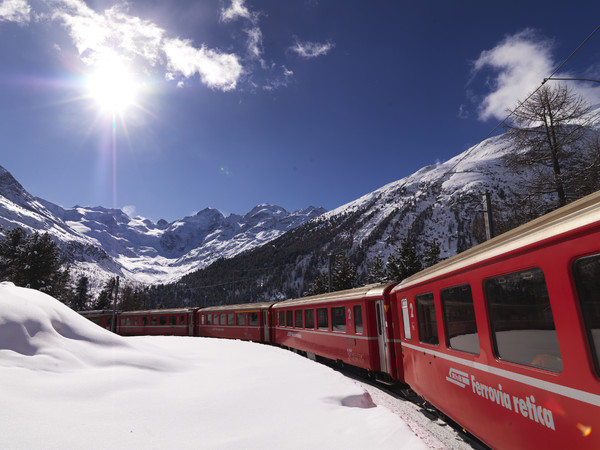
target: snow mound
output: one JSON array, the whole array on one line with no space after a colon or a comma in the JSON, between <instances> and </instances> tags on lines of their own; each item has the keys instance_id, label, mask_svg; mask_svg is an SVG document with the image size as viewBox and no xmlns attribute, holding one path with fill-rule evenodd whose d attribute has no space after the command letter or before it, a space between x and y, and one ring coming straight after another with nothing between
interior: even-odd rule
<instances>
[{"instance_id":1,"label":"snow mound","mask_svg":"<svg viewBox=\"0 0 600 450\"><path fill-rule=\"evenodd\" d=\"M39 291L18 287L9 282L1 282L0 287L0 366L20 367L55 372L60 372L88 367L102 367L119 365L133 367L171 370L176 368L175 361L167 357L163 358L149 357L132 343L98 326L69 308L57 300Z\"/></svg>"}]
</instances>

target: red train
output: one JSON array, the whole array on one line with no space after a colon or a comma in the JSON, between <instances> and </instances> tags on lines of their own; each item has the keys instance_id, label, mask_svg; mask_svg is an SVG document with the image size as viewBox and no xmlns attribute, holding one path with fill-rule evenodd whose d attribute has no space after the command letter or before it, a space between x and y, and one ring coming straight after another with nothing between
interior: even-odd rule
<instances>
[{"instance_id":1,"label":"red train","mask_svg":"<svg viewBox=\"0 0 600 450\"><path fill-rule=\"evenodd\" d=\"M409 385L414 391L492 448L600 448L600 211L600 193L596 193L449 259L400 282L272 303L237 305L198 309L123 313L119 315L117 332L124 334L180 334L241 339L278 344L315 358L321 357L346 363ZM148 322L143 329L138 326L145 316ZM128 328L137 316L138 328Z\"/></svg>"}]
</instances>

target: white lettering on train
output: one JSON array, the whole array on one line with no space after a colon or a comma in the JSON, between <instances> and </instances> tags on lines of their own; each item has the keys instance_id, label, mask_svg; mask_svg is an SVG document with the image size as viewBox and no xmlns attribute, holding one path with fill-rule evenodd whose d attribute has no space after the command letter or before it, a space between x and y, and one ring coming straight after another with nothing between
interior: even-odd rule
<instances>
[{"instance_id":1,"label":"white lettering on train","mask_svg":"<svg viewBox=\"0 0 600 450\"><path fill-rule=\"evenodd\" d=\"M552 430L555 430L555 426L552 411L542 407L541 405L536 405L536 400L533 394L522 398L510 394L504 391L500 383L495 387L489 386L479 382L475 378L471 373L469 380L469 374L450 367L446 380L460 387L464 388L469 385L472 387L472 393L486 399L495 404L531 420Z\"/></svg>"}]
</instances>

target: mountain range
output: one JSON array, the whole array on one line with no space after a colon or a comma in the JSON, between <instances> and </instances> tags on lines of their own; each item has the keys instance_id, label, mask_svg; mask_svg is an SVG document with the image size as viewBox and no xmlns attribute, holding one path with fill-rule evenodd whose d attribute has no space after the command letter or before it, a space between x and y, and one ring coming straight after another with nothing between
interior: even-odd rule
<instances>
[{"instance_id":1,"label":"mountain range","mask_svg":"<svg viewBox=\"0 0 600 450\"><path fill-rule=\"evenodd\" d=\"M33 196L4 168L0 166L0 225L8 230L18 226L29 232L48 232L67 258L75 274L83 274L98 284L110 276L118 275L128 280L144 283L165 283L175 281L184 275L207 266L221 258L229 258L267 242L325 212L323 208L310 207L290 213L281 207L267 204L258 205L245 215L232 214L226 217L216 209L206 208L195 214L170 223L162 219L156 223L140 217L131 218L121 210L98 207L80 207L64 208L48 201Z\"/></svg>"}]
</instances>

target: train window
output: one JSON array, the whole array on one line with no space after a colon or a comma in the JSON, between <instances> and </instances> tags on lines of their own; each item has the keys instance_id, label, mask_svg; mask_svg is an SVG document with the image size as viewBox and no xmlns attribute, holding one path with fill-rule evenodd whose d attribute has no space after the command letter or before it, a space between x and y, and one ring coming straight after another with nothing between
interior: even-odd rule
<instances>
[{"instance_id":1,"label":"train window","mask_svg":"<svg viewBox=\"0 0 600 450\"><path fill-rule=\"evenodd\" d=\"M169 320L170 325L176 325L177 318L175 316L171 316L170 315Z\"/></svg>"},{"instance_id":2,"label":"train window","mask_svg":"<svg viewBox=\"0 0 600 450\"><path fill-rule=\"evenodd\" d=\"M224 314L220 314L220 325L226 325L227 323L227 314L223 313Z\"/></svg>"},{"instance_id":3,"label":"train window","mask_svg":"<svg viewBox=\"0 0 600 450\"><path fill-rule=\"evenodd\" d=\"M138 317L134 318L134 325L137 326L138 324L138 318L136 318Z\"/></svg>"},{"instance_id":4,"label":"train window","mask_svg":"<svg viewBox=\"0 0 600 450\"><path fill-rule=\"evenodd\" d=\"M153 326L157 325L158 321L157 317L156 316L152 316L154 317L151 317L151 325Z\"/></svg>"},{"instance_id":5,"label":"train window","mask_svg":"<svg viewBox=\"0 0 600 450\"><path fill-rule=\"evenodd\" d=\"M278 321L280 326L285 326L285 311L279 311L278 316Z\"/></svg>"},{"instance_id":6,"label":"train window","mask_svg":"<svg viewBox=\"0 0 600 450\"><path fill-rule=\"evenodd\" d=\"M121 318L120 324L121 326L125 326L125 318Z\"/></svg>"},{"instance_id":7,"label":"train window","mask_svg":"<svg viewBox=\"0 0 600 450\"><path fill-rule=\"evenodd\" d=\"M142 324L143 326L147 326L148 322L148 318L147 317L143 317L142 320Z\"/></svg>"},{"instance_id":8,"label":"train window","mask_svg":"<svg viewBox=\"0 0 600 450\"><path fill-rule=\"evenodd\" d=\"M302 310L297 310L294 312L295 316L295 327L298 328L302 328L303 326L303 315Z\"/></svg>"},{"instance_id":9,"label":"train window","mask_svg":"<svg viewBox=\"0 0 600 450\"><path fill-rule=\"evenodd\" d=\"M256 312L252 312L248 313L248 315L249 320L248 321L249 325L255 326L258 325L258 313Z\"/></svg>"},{"instance_id":10,"label":"train window","mask_svg":"<svg viewBox=\"0 0 600 450\"><path fill-rule=\"evenodd\" d=\"M201 320L201 325L204 325L206 322L205 323L206 319L204 314L203 314L200 316Z\"/></svg>"},{"instance_id":11,"label":"train window","mask_svg":"<svg viewBox=\"0 0 600 450\"><path fill-rule=\"evenodd\" d=\"M363 328L362 313L360 304L353 307L354 321L355 334L356 333L363 333Z\"/></svg>"},{"instance_id":12,"label":"train window","mask_svg":"<svg viewBox=\"0 0 600 450\"><path fill-rule=\"evenodd\" d=\"M480 349L473 300L470 285L466 284L441 290L441 299L445 325L448 342L448 346L453 349L476 354L480 354Z\"/></svg>"},{"instance_id":13,"label":"train window","mask_svg":"<svg viewBox=\"0 0 600 450\"><path fill-rule=\"evenodd\" d=\"M595 364L596 371L600 374L600 363L599 359L600 347L600 255L595 255L579 259L574 264L574 274L577 290L587 334Z\"/></svg>"},{"instance_id":14,"label":"train window","mask_svg":"<svg viewBox=\"0 0 600 450\"><path fill-rule=\"evenodd\" d=\"M166 317L164 316L160 316L160 325L165 325L166 323Z\"/></svg>"},{"instance_id":15,"label":"train window","mask_svg":"<svg viewBox=\"0 0 600 450\"><path fill-rule=\"evenodd\" d=\"M214 314L213 317L213 324L215 325L219 325L219 316L218 314Z\"/></svg>"},{"instance_id":16,"label":"train window","mask_svg":"<svg viewBox=\"0 0 600 450\"><path fill-rule=\"evenodd\" d=\"M538 267L533 269L505 275L485 280L484 287L488 308L490 322L496 353L503 360L557 372L562 370L562 361L548 293L543 272Z\"/></svg>"},{"instance_id":17,"label":"train window","mask_svg":"<svg viewBox=\"0 0 600 450\"><path fill-rule=\"evenodd\" d=\"M244 326L245 324L245 314L243 313L237 313L236 316L236 325L240 326Z\"/></svg>"},{"instance_id":18,"label":"train window","mask_svg":"<svg viewBox=\"0 0 600 450\"><path fill-rule=\"evenodd\" d=\"M211 325L212 323L212 316L211 314L207 314L206 317L206 323L207 325Z\"/></svg>"},{"instance_id":19,"label":"train window","mask_svg":"<svg viewBox=\"0 0 600 450\"><path fill-rule=\"evenodd\" d=\"M227 316L227 325L234 325L234 313L229 313Z\"/></svg>"},{"instance_id":20,"label":"train window","mask_svg":"<svg viewBox=\"0 0 600 450\"><path fill-rule=\"evenodd\" d=\"M286 326L289 327L293 327L293 312L292 310L288 310L287 312L286 310Z\"/></svg>"},{"instance_id":21,"label":"train window","mask_svg":"<svg viewBox=\"0 0 600 450\"><path fill-rule=\"evenodd\" d=\"M434 298L433 293L426 293L415 296L415 301L417 309L417 315L419 330L419 340L424 343L435 345L438 345L439 341L437 327L437 323Z\"/></svg>"},{"instance_id":22,"label":"train window","mask_svg":"<svg viewBox=\"0 0 600 450\"><path fill-rule=\"evenodd\" d=\"M180 317L180 324L183 325L185 324L185 316L183 315L181 316Z\"/></svg>"},{"instance_id":23,"label":"train window","mask_svg":"<svg viewBox=\"0 0 600 450\"><path fill-rule=\"evenodd\" d=\"M401 300L402 316L403 324L404 336L406 340L411 340L411 334L410 323L407 298L402 298Z\"/></svg>"},{"instance_id":24,"label":"train window","mask_svg":"<svg viewBox=\"0 0 600 450\"><path fill-rule=\"evenodd\" d=\"M328 312L327 308L319 308L315 311L317 311L317 327L320 329L328 330L329 329L328 318Z\"/></svg>"},{"instance_id":25,"label":"train window","mask_svg":"<svg viewBox=\"0 0 600 450\"><path fill-rule=\"evenodd\" d=\"M331 309L332 313L332 327L333 331L344 332L346 331L346 322L345 307L334 307Z\"/></svg>"},{"instance_id":26,"label":"train window","mask_svg":"<svg viewBox=\"0 0 600 450\"><path fill-rule=\"evenodd\" d=\"M305 327L305 328L310 329L314 329L314 309L307 309L304 311Z\"/></svg>"}]
</instances>

